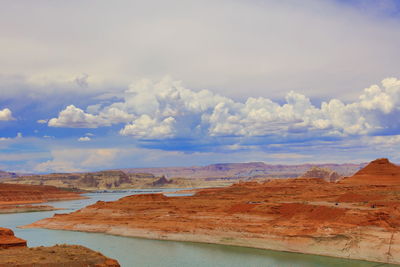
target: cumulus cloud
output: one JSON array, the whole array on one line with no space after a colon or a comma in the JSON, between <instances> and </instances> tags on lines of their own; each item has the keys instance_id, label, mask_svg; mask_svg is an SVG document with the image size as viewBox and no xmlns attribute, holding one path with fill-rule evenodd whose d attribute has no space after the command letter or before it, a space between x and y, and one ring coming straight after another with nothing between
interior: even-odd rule
<instances>
[{"instance_id":1,"label":"cumulus cloud","mask_svg":"<svg viewBox=\"0 0 400 267\"><path fill-rule=\"evenodd\" d=\"M391 147L397 149L400 144L400 135L394 135L390 136L378 136L368 137L364 140L367 144L372 145L376 145L386 147Z\"/></svg>"},{"instance_id":2,"label":"cumulus cloud","mask_svg":"<svg viewBox=\"0 0 400 267\"><path fill-rule=\"evenodd\" d=\"M184 137L203 138L207 136L242 136L246 137L265 136L315 135L317 137L342 137L352 135L376 135L385 133L400 132L399 108L400 104L400 80L393 78L384 79L380 85L373 85L363 90L357 101L346 103L338 99L332 99L316 105L306 96L292 91L287 94L282 104L267 98L260 97L256 98L250 97L244 102L235 101L230 98L219 95L207 90L196 91L185 88L181 82L172 80L169 76L158 82L153 82L149 80L142 80L132 84L125 93L123 101L110 104L99 109L97 114L90 114L72 105L61 111L59 117L49 120L49 126L64 127L81 127L94 128L124 122L128 123L121 129L120 134L141 139L159 139L177 137Z\"/></svg>"},{"instance_id":3,"label":"cumulus cloud","mask_svg":"<svg viewBox=\"0 0 400 267\"><path fill-rule=\"evenodd\" d=\"M175 130L174 125L176 121L173 117L168 117L160 121L155 120L157 119L152 119L149 115L145 114L136 119L132 124L127 125L119 132L123 135L130 136L135 136L145 138L162 138L173 137L175 133L174 132Z\"/></svg>"},{"instance_id":4,"label":"cumulus cloud","mask_svg":"<svg viewBox=\"0 0 400 267\"><path fill-rule=\"evenodd\" d=\"M129 114L119 109L112 107L105 108L102 112L96 115L87 113L81 109L76 107L74 105L70 105L60 112L58 118L53 118L48 121L48 126L53 127L60 127L83 128L95 128L103 126L109 126L115 124L132 121L131 120L135 117L131 114Z\"/></svg>"},{"instance_id":5,"label":"cumulus cloud","mask_svg":"<svg viewBox=\"0 0 400 267\"><path fill-rule=\"evenodd\" d=\"M0 110L0 121L7 121L14 120L14 118L13 118L11 110L7 108L2 109L4 110Z\"/></svg>"}]
</instances>

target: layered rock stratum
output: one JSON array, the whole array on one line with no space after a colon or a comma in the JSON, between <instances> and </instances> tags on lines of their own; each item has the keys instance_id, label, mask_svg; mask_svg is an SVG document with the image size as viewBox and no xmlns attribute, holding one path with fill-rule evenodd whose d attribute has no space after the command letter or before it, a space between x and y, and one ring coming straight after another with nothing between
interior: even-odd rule
<instances>
[{"instance_id":1,"label":"layered rock stratum","mask_svg":"<svg viewBox=\"0 0 400 267\"><path fill-rule=\"evenodd\" d=\"M73 267L119 267L120 265L116 260L108 258L99 253L82 246L72 245L58 245L50 247L42 247L28 248L25 240L15 237L12 230L5 228L0 228L0 266L11 267L11 266L60 267L66 266Z\"/></svg>"},{"instance_id":2,"label":"layered rock stratum","mask_svg":"<svg viewBox=\"0 0 400 267\"><path fill-rule=\"evenodd\" d=\"M19 204L36 203L40 203L52 201L67 200L86 198L75 192L67 191L59 189L53 186L28 185L10 184L0 183L0 204Z\"/></svg>"},{"instance_id":3,"label":"layered rock stratum","mask_svg":"<svg viewBox=\"0 0 400 267\"><path fill-rule=\"evenodd\" d=\"M229 187L199 190L194 196L176 197L167 197L161 194L139 195L128 196L112 202L99 202L69 214L62 214L36 222L25 227L32 227L106 233L117 235L158 239L215 243L321 255L390 263L400 264L400 168L383 158L371 163L353 176L334 183L327 182L318 178L280 179L262 183L250 182L236 184Z\"/></svg>"},{"instance_id":4,"label":"layered rock stratum","mask_svg":"<svg viewBox=\"0 0 400 267\"><path fill-rule=\"evenodd\" d=\"M0 183L0 213L28 212L31 211L43 211L54 210L53 206L45 205L32 205L30 204L42 203L52 201L71 200L76 199L80 199L87 198L82 196L79 193L62 190L53 186L27 185L14 184L10 184Z\"/></svg>"}]
</instances>

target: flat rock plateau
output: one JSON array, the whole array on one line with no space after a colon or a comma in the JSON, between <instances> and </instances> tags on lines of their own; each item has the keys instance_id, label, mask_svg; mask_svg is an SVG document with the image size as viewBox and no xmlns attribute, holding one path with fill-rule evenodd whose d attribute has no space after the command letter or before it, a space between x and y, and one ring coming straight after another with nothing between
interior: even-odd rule
<instances>
[{"instance_id":1,"label":"flat rock plateau","mask_svg":"<svg viewBox=\"0 0 400 267\"><path fill-rule=\"evenodd\" d=\"M57 214L50 218L44 219L24 227L56 229L106 233L117 235L157 239L214 243L329 256L389 263L400 264L400 167L391 163L386 159L377 159L351 177L347 177L336 182L328 182L319 178L275 179L264 183L250 182L242 182L223 188L214 188L199 190L194 196L168 197L161 194L137 195L128 196L112 202L99 202L69 214Z\"/></svg>"},{"instance_id":2,"label":"flat rock plateau","mask_svg":"<svg viewBox=\"0 0 400 267\"><path fill-rule=\"evenodd\" d=\"M115 260L106 257L99 253L82 246L72 245L58 245L50 247L40 247L28 248L25 240L15 237L12 230L5 228L0 228L0 266L21 266L28 267L32 266L41 267L59 267L63 266L76 267L120 267L119 263Z\"/></svg>"}]
</instances>

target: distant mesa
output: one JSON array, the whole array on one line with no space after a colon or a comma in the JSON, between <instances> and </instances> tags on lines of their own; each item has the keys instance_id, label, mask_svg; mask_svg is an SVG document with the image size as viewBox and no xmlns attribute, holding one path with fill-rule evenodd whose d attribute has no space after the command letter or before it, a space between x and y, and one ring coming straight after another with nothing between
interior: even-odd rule
<instances>
[{"instance_id":1,"label":"distant mesa","mask_svg":"<svg viewBox=\"0 0 400 267\"><path fill-rule=\"evenodd\" d=\"M381 158L370 162L368 165L356 173L351 177L342 180L344 183L367 184L396 185L400 184L400 166L392 163L386 158Z\"/></svg>"},{"instance_id":2,"label":"distant mesa","mask_svg":"<svg viewBox=\"0 0 400 267\"><path fill-rule=\"evenodd\" d=\"M334 182L340 179L341 177L337 172L332 170L328 168L323 168L314 166L314 167L311 168L302 175L301 178L319 178L324 180L328 182Z\"/></svg>"},{"instance_id":3,"label":"distant mesa","mask_svg":"<svg viewBox=\"0 0 400 267\"><path fill-rule=\"evenodd\" d=\"M152 183L153 186L166 186L164 185L169 184L173 182L172 180L169 180L165 178L167 177L163 176L162 177Z\"/></svg>"},{"instance_id":4,"label":"distant mesa","mask_svg":"<svg viewBox=\"0 0 400 267\"><path fill-rule=\"evenodd\" d=\"M244 180L261 182L272 179L293 178L302 177L311 167L318 167L322 169L315 169L304 177L311 177L322 178L329 182L338 179L337 175L344 176L351 176L361 168L366 166L366 163L356 164L328 164L274 165L258 162L250 162L248 163L221 163L204 166L139 168L121 169L92 172L82 173L64 173L42 174L20 176L15 178L2 179L1 182L14 184L47 185L63 188L74 191L79 190L107 190L137 188L135 189L152 188L189 188L200 187L198 188L227 186Z\"/></svg>"}]
</instances>

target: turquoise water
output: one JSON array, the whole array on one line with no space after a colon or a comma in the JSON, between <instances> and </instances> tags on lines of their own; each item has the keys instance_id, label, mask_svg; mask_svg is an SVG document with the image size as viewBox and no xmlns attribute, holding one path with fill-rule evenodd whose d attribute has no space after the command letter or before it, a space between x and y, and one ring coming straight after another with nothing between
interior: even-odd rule
<instances>
[{"instance_id":1,"label":"turquoise water","mask_svg":"<svg viewBox=\"0 0 400 267\"><path fill-rule=\"evenodd\" d=\"M317 256L294 253L279 252L256 249L219 245L181 242L150 240L135 238L121 237L101 234L41 229L20 229L15 227L28 224L46 217L50 217L55 213L63 213L70 212L101 200L106 201L112 201L133 193L144 193L142 192L131 192L117 193L103 193L85 194L91 199L57 202L49 203L58 208L63 208L67 210L42 212L7 214L0 214L0 226L13 229L16 235L27 240L29 246L49 246L62 243L71 244L79 244L100 252L109 257L117 259L122 266L154 266L158 267L197 266L218 266L241 267L245 266L316 267L324 266L331 267L338 266L351 267L396 266L392 265Z\"/></svg>"}]
</instances>

